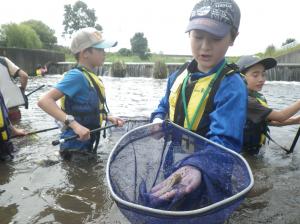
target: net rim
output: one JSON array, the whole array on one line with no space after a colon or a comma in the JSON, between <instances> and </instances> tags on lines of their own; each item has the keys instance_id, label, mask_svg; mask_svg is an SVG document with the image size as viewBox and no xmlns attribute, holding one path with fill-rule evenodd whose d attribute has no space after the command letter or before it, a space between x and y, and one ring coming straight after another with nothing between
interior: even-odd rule
<instances>
[{"instance_id":1,"label":"net rim","mask_svg":"<svg viewBox=\"0 0 300 224\"><path fill-rule=\"evenodd\" d=\"M203 214L230 203L241 198L245 194L250 191L254 184L254 180L252 172L248 163L241 155L232 150L192 132L172 122L168 121L163 122L168 122L175 127L188 134L206 141L230 153L235 155L243 162L247 169L250 179L250 183L248 187L236 194L223 200L202 208L188 211L169 211L158 209L148 207L130 202L124 200L114 193L110 179L110 163L112 162L112 158L120 142L130 134L135 131L141 129L152 126L157 125L157 124L150 123L133 129L128 132L121 137L117 142L113 148L108 158L106 166L106 178L109 190L114 200L122 205L131 208L145 212L153 213L157 215L170 216L187 216Z\"/></svg>"}]
</instances>

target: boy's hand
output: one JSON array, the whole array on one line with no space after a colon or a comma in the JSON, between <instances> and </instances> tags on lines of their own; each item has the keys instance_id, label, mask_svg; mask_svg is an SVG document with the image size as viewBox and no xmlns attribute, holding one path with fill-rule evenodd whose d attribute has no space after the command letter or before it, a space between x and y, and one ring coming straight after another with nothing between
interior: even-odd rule
<instances>
[{"instance_id":1,"label":"boy's hand","mask_svg":"<svg viewBox=\"0 0 300 224\"><path fill-rule=\"evenodd\" d=\"M12 127L12 135L15 136L23 136L27 135L27 132L23 129L19 129L13 126Z\"/></svg>"},{"instance_id":2,"label":"boy's hand","mask_svg":"<svg viewBox=\"0 0 300 224\"><path fill-rule=\"evenodd\" d=\"M69 125L78 136L79 134L79 140L84 141L90 139L90 130L87 128L83 126L76 121L74 121Z\"/></svg>"},{"instance_id":3,"label":"boy's hand","mask_svg":"<svg viewBox=\"0 0 300 224\"><path fill-rule=\"evenodd\" d=\"M153 136L152 137L158 140L164 136L165 135L161 132L158 132L162 129L162 125L163 121L162 119L157 117L158 118L154 118L152 122L152 124L156 124L152 126L154 127L151 127L151 132L154 133L156 134L151 135ZM155 133L156 131L157 133Z\"/></svg>"},{"instance_id":4,"label":"boy's hand","mask_svg":"<svg viewBox=\"0 0 300 224\"><path fill-rule=\"evenodd\" d=\"M192 166L184 166L179 169L162 182L155 186L151 189L151 193L152 195L161 199L167 200L171 200L176 194L178 192L183 196L193 191L200 185L201 181L201 172L196 168ZM173 187L176 186L177 184L177 187Z\"/></svg>"},{"instance_id":5,"label":"boy's hand","mask_svg":"<svg viewBox=\"0 0 300 224\"><path fill-rule=\"evenodd\" d=\"M125 121L122 119L118 117L114 117L110 116L109 115L108 120L119 127L122 127L124 125Z\"/></svg>"}]
</instances>

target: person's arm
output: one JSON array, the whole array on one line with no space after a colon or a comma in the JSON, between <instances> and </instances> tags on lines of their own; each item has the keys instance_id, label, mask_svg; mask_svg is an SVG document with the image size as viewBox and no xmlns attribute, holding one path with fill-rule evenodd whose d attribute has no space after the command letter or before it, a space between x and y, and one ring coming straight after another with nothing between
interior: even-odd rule
<instances>
[{"instance_id":1,"label":"person's arm","mask_svg":"<svg viewBox=\"0 0 300 224\"><path fill-rule=\"evenodd\" d=\"M125 121L122 119L118 117L114 116L107 115L109 116L107 117L110 122L118 126L118 127L122 127L124 125Z\"/></svg>"},{"instance_id":2,"label":"person's arm","mask_svg":"<svg viewBox=\"0 0 300 224\"><path fill-rule=\"evenodd\" d=\"M28 74L24 71L21 69L10 60L7 58L5 58L8 68L8 69L10 76L15 77L13 78L20 77L20 82L21 84L20 89L24 92L26 88L28 79Z\"/></svg>"},{"instance_id":3,"label":"person's arm","mask_svg":"<svg viewBox=\"0 0 300 224\"><path fill-rule=\"evenodd\" d=\"M20 79L20 84L21 84L20 88L22 91L23 92L26 90L28 78L28 74L24 71L20 69L19 71L18 69L18 75Z\"/></svg>"},{"instance_id":4,"label":"person's arm","mask_svg":"<svg viewBox=\"0 0 300 224\"><path fill-rule=\"evenodd\" d=\"M28 133L23 129L21 129L17 128L13 125L11 125L10 128L11 128L11 132L12 136L24 136Z\"/></svg>"},{"instance_id":5,"label":"person's arm","mask_svg":"<svg viewBox=\"0 0 300 224\"><path fill-rule=\"evenodd\" d=\"M56 101L63 97L64 95L62 92L55 88L49 91L49 92L42 96L38 102L38 106L46 112L57 120L63 123L65 122L66 118L66 113L60 109L56 103ZM86 140L90 138L90 130L85 127L81 125L76 121L72 121L69 126L73 129L75 133L79 135L79 139L82 140Z\"/></svg>"},{"instance_id":6,"label":"person's arm","mask_svg":"<svg viewBox=\"0 0 300 224\"><path fill-rule=\"evenodd\" d=\"M214 99L215 110L209 115L210 121L210 129L206 136L207 138L228 148L237 152L240 152L243 142L243 131L246 120L247 110L247 91L246 86L243 81L239 76L235 75L231 75L223 79L217 92Z\"/></svg>"},{"instance_id":7,"label":"person's arm","mask_svg":"<svg viewBox=\"0 0 300 224\"><path fill-rule=\"evenodd\" d=\"M296 117L292 117L282 122L276 121L270 121L268 124L272 126L275 126L279 127L283 126L292 125L300 124L300 116L294 116Z\"/></svg>"},{"instance_id":8,"label":"person's arm","mask_svg":"<svg viewBox=\"0 0 300 224\"><path fill-rule=\"evenodd\" d=\"M278 111L274 110L267 116L267 119L271 121L283 122L290 118L297 113L300 109L300 100L296 101L296 102L289 106L284 109Z\"/></svg>"}]
</instances>

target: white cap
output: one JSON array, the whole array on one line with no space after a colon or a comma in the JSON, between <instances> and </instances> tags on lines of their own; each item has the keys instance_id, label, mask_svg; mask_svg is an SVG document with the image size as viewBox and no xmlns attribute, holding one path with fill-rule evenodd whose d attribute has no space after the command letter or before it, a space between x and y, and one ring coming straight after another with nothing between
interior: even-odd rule
<instances>
[{"instance_id":1,"label":"white cap","mask_svg":"<svg viewBox=\"0 0 300 224\"><path fill-rule=\"evenodd\" d=\"M117 41L112 41L104 40L100 31L96 30L96 29L91 27L87 27L79 30L74 34L71 45L71 50L73 54L76 54L90 47L103 49L113 47L117 45Z\"/></svg>"}]
</instances>

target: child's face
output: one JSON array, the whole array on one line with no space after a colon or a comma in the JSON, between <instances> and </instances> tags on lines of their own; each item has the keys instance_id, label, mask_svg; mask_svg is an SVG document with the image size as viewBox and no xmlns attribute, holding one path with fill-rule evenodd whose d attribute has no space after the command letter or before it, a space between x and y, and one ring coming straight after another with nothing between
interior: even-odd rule
<instances>
[{"instance_id":1,"label":"child's face","mask_svg":"<svg viewBox=\"0 0 300 224\"><path fill-rule=\"evenodd\" d=\"M253 66L249 69L248 70L245 75L249 91L250 90L257 91L261 91L266 80L265 71L265 69L263 65L262 64L258 64Z\"/></svg>"},{"instance_id":2,"label":"child's face","mask_svg":"<svg viewBox=\"0 0 300 224\"><path fill-rule=\"evenodd\" d=\"M102 66L104 62L105 58L105 53L104 49L92 48L92 49L91 53L90 51L88 56L89 62L93 68L94 67Z\"/></svg>"},{"instance_id":3,"label":"child's face","mask_svg":"<svg viewBox=\"0 0 300 224\"><path fill-rule=\"evenodd\" d=\"M198 64L198 69L203 72L207 72L210 70L223 59L228 49L228 47L233 45L233 41L229 32L225 37L221 38L215 36L207 32L200 30L192 30L190 33L190 38L192 54Z\"/></svg>"}]
</instances>

